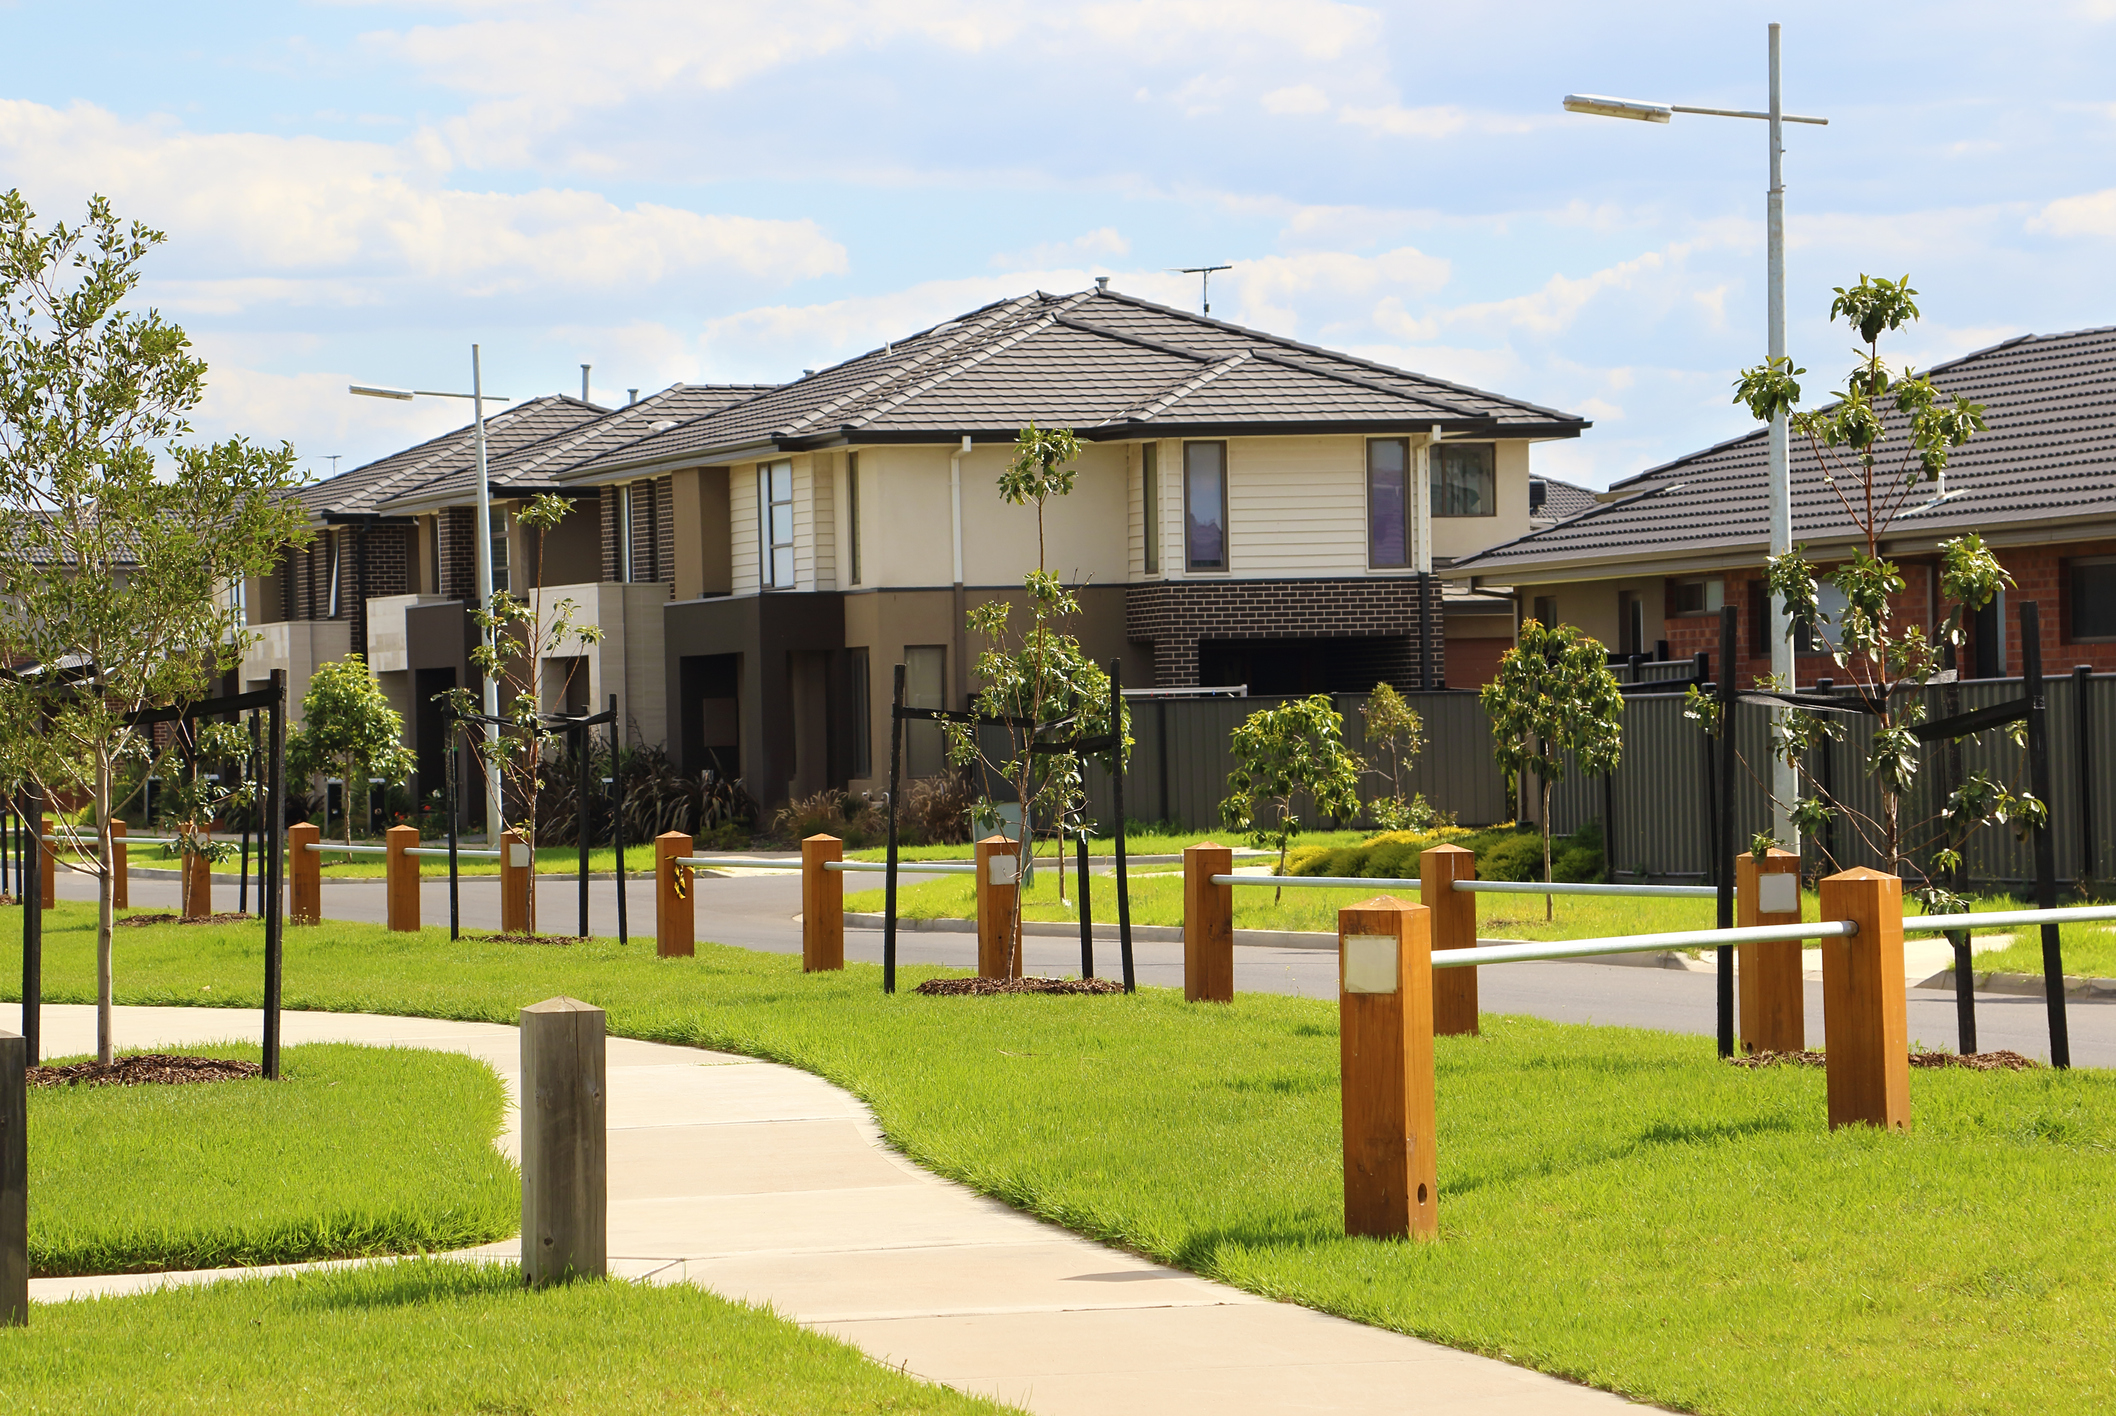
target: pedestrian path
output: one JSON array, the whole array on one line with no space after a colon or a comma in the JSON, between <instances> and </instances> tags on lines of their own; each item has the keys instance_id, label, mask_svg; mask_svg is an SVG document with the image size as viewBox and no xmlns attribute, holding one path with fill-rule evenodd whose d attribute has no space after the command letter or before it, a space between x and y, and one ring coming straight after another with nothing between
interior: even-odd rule
<instances>
[{"instance_id":1,"label":"pedestrian path","mask_svg":"<svg viewBox=\"0 0 2116 1416\"><path fill-rule=\"evenodd\" d=\"M796 1069L720 1053L614 1038L608 1043L609 1249L614 1273L657 1282L689 1282L773 1309L915 1374L1057 1416L1244 1416L1248 1413L1413 1413L1430 1416L1613 1412L1631 1403L1520 1368L1261 1298L1086 1241L921 1170L888 1148L867 1109L849 1094ZM286 1043L340 1041L453 1050L484 1059L516 1086L519 1038L513 1027L382 1016L291 1012L284 1015ZM116 1010L120 1047L179 1046L260 1037L260 1015L236 1010L130 1007ZM227 1277L224 1272L33 1280L32 1300L46 1301ZM93 1051L93 1009L47 1005L42 1014L47 1056ZM519 1252L511 1240L470 1254L511 1261ZM17 1026L19 1009L0 1005L0 1028ZM513 1111L501 1147L515 1155Z\"/></svg>"}]
</instances>

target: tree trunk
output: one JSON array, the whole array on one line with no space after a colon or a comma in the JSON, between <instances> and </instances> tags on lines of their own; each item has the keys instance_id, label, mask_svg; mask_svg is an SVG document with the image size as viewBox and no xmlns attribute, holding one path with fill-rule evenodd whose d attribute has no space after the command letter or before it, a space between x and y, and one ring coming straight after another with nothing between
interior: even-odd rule
<instances>
[{"instance_id":1,"label":"tree trunk","mask_svg":"<svg viewBox=\"0 0 2116 1416\"><path fill-rule=\"evenodd\" d=\"M1546 779L1541 784L1541 828L1546 884L1553 883L1550 809L1552 789L1550 782ZM1552 895L1546 894L1546 923L1554 919L1554 901Z\"/></svg>"},{"instance_id":2,"label":"tree trunk","mask_svg":"<svg viewBox=\"0 0 2116 1416\"><path fill-rule=\"evenodd\" d=\"M113 787L113 776L108 747L98 746L96 768L95 801L99 832L98 919L96 943L97 977L97 1054L99 1062L108 1063L113 1060L114 1041L113 990L114 894L114 853L110 828ZM44 869L53 868L47 858Z\"/></svg>"}]
</instances>

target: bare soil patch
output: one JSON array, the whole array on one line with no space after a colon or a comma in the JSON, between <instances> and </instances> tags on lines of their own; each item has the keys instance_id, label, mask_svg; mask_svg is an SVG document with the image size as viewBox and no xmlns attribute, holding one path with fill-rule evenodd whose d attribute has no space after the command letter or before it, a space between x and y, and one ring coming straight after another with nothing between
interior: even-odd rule
<instances>
[{"instance_id":1,"label":"bare soil patch","mask_svg":"<svg viewBox=\"0 0 2116 1416\"><path fill-rule=\"evenodd\" d=\"M253 922L257 917L248 913L226 912L188 920L173 913L137 914L116 920L115 927L143 927L172 924L187 925L205 925Z\"/></svg>"},{"instance_id":2,"label":"bare soil patch","mask_svg":"<svg viewBox=\"0 0 2116 1416\"><path fill-rule=\"evenodd\" d=\"M1977 1071L2020 1071L2040 1068L2042 1063L2012 1050L1996 1050L1966 1055L1942 1052L1922 1052L1909 1054L1909 1066L1921 1068L1964 1068ZM1728 1059L1735 1066L1751 1069L1778 1066L1826 1067L1826 1054L1815 1049L1796 1052L1767 1052Z\"/></svg>"},{"instance_id":3,"label":"bare soil patch","mask_svg":"<svg viewBox=\"0 0 2116 1416\"><path fill-rule=\"evenodd\" d=\"M27 1068L26 1083L33 1087L91 1085L106 1086L171 1085L227 1081L254 1078L263 1075L260 1063L232 1059L153 1053L120 1057L107 1064L89 1061L58 1066L44 1065Z\"/></svg>"},{"instance_id":4,"label":"bare soil patch","mask_svg":"<svg viewBox=\"0 0 2116 1416\"><path fill-rule=\"evenodd\" d=\"M1123 992L1121 984L1111 979L1057 979L1032 977L1001 980L978 977L966 978L930 979L918 985L913 992L929 996L982 996L1016 994L1058 994L1062 995L1117 994Z\"/></svg>"},{"instance_id":5,"label":"bare soil patch","mask_svg":"<svg viewBox=\"0 0 2116 1416\"><path fill-rule=\"evenodd\" d=\"M523 945L548 946L568 946L577 945L586 942L583 937L552 934L491 933L471 936L481 941Z\"/></svg>"}]
</instances>

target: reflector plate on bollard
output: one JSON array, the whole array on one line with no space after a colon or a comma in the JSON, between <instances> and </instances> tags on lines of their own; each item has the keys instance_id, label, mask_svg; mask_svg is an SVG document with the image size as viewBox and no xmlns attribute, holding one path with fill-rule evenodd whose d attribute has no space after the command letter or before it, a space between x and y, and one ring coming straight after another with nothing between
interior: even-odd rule
<instances>
[{"instance_id":1,"label":"reflector plate on bollard","mask_svg":"<svg viewBox=\"0 0 2116 1416\"><path fill-rule=\"evenodd\" d=\"M514 868L527 868L530 863L530 851L526 845L519 843L509 843L510 855L509 864Z\"/></svg>"},{"instance_id":2,"label":"reflector plate on bollard","mask_svg":"<svg viewBox=\"0 0 2116 1416\"><path fill-rule=\"evenodd\" d=\"M1400 987L1398 971L1399 941L1394 935L1346 935L1343 940L1342 967L1344 992L1354 994L1396 994Z\"/></svg>"},{"instance_id":3,"label":"reflector plate on bollard","mask_svg":"<svg viewBox=\"0 0 2116 1416\"><path fill-rule=\"evenodd\" d=\"M1017 880L1019 861L1017 856L1010 854L993 854L988 861L989 883L996 886L1013 885Z\"/></svg>"},{"instance_id":4,"label":"reflector plate on bollard","mask_svg":"<svg viewBox=\"0 0 2116 1416\"><path fill-rule=\"evenodd\" d=\"M1758 878L1758 910L1766 914L1792 913L1800 909L1799 876L1788 872L1761 874Z\"/></svg>"}]
</instances>

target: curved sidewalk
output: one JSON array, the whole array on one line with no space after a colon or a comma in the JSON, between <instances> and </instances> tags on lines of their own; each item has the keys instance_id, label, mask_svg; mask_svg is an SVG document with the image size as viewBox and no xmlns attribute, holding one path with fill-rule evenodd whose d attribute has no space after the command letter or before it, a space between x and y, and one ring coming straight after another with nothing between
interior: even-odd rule
<instances>
[{"instance_id":1,"label":"curved sidewalk","mask_svg":"<svg viewBox=\"0 0 2116 1416\"><path fill-rule=\"evenodd\" d=\"M1631 1402L1498 1362L1267 1300L1092 1243L923 1171L888 1148L866 1107L845 1092L799 1070L731 1055L617 1038L609 1039L609 1247L613 1273L660 1282L689 1282L773 1309L914 1374L1058 1416L1243 1416L1247 1413L1589 1413L1631 1408ZM456 1050L490 1062L514 1090L520 1061L513 1027L367 1015L287 1012L285 1042L343 1041ZM118 1043L135 1048L260 1038L261 1016L252 1011L131 1007L118 1009ZM226 1277L223 1272L32 1281L38 1302ZM93 1051L93 1009L50 1005L43 1010L47 1056ZM471 1252L513 1259L517 1240ZM0 1028L18 1025L19 1009L0 1006ZM516 1153L512 1109L502 1148Z\"/></svg>"}]
</instances>

